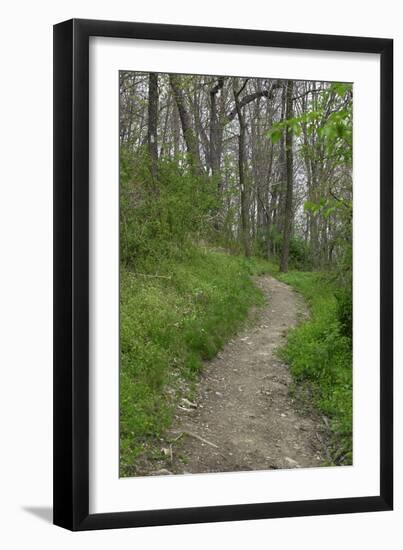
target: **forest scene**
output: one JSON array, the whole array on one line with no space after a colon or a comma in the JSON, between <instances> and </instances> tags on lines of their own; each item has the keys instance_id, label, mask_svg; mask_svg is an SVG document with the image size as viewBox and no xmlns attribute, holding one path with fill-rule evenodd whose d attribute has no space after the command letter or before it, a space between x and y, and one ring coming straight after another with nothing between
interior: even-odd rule
<instances>
[{"instance_id":1,"label":"forest scene","mask_svg":"<svg viewBox=\"0 0 403 550\"><path fill-rule=\"evenodd\" d=\"M353 84L231 76L189 75L119 71L120 123L120 477L340 466L352 465L352 220Z\"/></svg>"}]
</instances>

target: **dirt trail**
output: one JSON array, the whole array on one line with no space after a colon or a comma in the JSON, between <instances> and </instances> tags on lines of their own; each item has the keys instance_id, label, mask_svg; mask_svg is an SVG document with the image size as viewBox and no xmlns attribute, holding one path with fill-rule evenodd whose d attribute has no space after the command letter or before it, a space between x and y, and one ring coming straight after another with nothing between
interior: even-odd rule
<instances>
[{"instance_id":1,"label":"dirt trail","mask_svg":"<svg viewBox=\"0 0 403 550\"><path fill-rule=\"evenodd\" d=\"M323 459L322 452L320 419L299 413L295 404L289 393L291 378L288 368L276 357L275 350L284 343L287 331L295 325L299 316L308 314L302 297L288 286L269 276L257 278L256 283L267 296L267 305L258 312L255 327L248 327L225 346L214 360L205 364L197 389L197 396L194 404L183 400L177 411L175 423L170 433L171 440L178 438L170 447L171 462L166 464L169 471L176 474L210 472L237 471L319 466Z\"/></svg>"}]
</instances>

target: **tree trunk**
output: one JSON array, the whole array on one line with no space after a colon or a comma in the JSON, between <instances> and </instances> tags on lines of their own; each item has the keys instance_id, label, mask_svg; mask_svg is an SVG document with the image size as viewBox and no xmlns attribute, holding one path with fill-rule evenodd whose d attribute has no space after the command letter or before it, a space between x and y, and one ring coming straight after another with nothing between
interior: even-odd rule
<instances>
[{"instance_id":1,"label":"tree trunk","mask_svg":"<svg viewBox=\"0 0 403 550\"><path fill-rule=\"evenodd\" d=\"M210 90L210 167L213 177L217 179L217 183L219 194L221 191L222 186L220 169L221 153L221 149L222 147L220 142L222 138L222 131L217 112L217 94L222 90L224 83L224 78L220 77L217 84Z\"/></svg>"},{"instance_id":2,"label":"tree trunk","mask_svg":"<svg viewBox=\"0 0 403 550\"><path fill-rule=\"evenodd\" d=\"M244 115L239 97L240 94L247 82L247 79L239 91L234 90L234 94L237 114L239 122L239 136L238 140L239 144L238 155L239 180L241 204L241 229L244 252L245 256L249 257L251 252L250 247L250 234L249 211L249 196L245 174L246 152L246 125Z\"/></svg>"},{"instance_id":3,"label":"tree trunk","mask_svg":"<svg viewBox=\"0 0 403 550\"><path fill-rule=\"evenodd\" d=\"M155 181L157 177L158 157L157 127L158 123L158 73L149 73L149 82L148 105L148 131L147 138L151 172L153 180Z\"/></svg>"},{"instance_id":4,"label":"tree trunk","mask_svg":"<svg viewBox=\"0 0 403 550\"><path fill-rule=\"evenodd\" d=\"M293 138L292 129L287 125L285 136L286 187L284 211L284 222L283 235L282 250L280 266L280 272L288 272L289 252L289 247L292 230L293 198ZM293 114L293 101L292 97L293 93L293 81L289 80L288 79L286 87L286 119L288 120L292 118Z\"/></svg>"},{"instance_id":5,"label":"tree trunk","mask_svg":"<svg viewBox=\"0 0 403 550\"><path fill-rule=\"evenodd\" d=\"M287 178L286 159L286 152L285 133L283 133L280 140L279 146L279 155L278 159L279 169L279 178L280 184L278 190L278 199L277 222L277 228L279 233L283 233L284 229L285 211L285 201L287 184L286 183ZM281 109L280 120L283 121L287 118L286 109L287 84L284 83L282 92L281 103Z\"/></svg>"},{"instance_id":6,"label":"tree trunk","mask_svg":"<svg viewBox=\"0 0 403 550\"><path fill-rule=\"evenodd\" d=\"M180 146L180 121L176 101L172 102L172 123L173 129L172 127L173 137L173 151L175 160L179 162Z\"/></svg>"},{"instance_id":7,"label":"tree trunk","mask_svg":"<svg viewBox=\"0 0 403 550\"><path fill-rule=\"evenodd\" d=\"M192 171L196 175L201 175L202 173L199 151L197 139L192 124L191 117L186 107L180 76L172 74L168 77L170 78L170 83L177 106L182 128L184 140L185 140L189 163Z\"/></svg>"}]
</instances>

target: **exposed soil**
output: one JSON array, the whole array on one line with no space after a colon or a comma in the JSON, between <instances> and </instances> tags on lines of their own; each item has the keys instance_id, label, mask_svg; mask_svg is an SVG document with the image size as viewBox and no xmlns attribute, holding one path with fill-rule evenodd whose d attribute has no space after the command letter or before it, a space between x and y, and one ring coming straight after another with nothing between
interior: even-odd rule
<instances>
[{"instance_id":1,"label":"exposed soil","mask_svg":"<svg viewBox=\"0 0 403 550\"><path fill-rule=\"evenodd\" d=\"M173 426L162 446L167 459L159 464L161 468L147 473L160 474L175 474L276 469L320 466L326 458L320 417L311 412L302 411L290 394L291 376L287 366L276 356L275 349L284 344L285 336L301 316L307 316L307 309L302 297L290 287L269 276L258 277L256 283L267 297L267 305L252 314L252 318L247 327L224 347L215 359L205 364L196 391L196 398L191 402L183 398L178 408Z\"/></svg>"}]
</instances>

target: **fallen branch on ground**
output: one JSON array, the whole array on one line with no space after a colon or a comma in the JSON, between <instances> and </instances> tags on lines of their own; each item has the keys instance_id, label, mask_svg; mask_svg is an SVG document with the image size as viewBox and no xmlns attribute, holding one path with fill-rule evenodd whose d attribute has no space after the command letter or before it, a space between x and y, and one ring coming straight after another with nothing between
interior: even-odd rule
<instances>
[{"instance_id":1,"label":"fallen branch on ground","mask_svg":"<svg viewBox=\"0 0 403 550\"><path fill-rule=\"evenodd\" d=\"M189 431L183 430L182 433L189 436L199 440L200 441L206 444L218 449L218 446L215 444L194 433Z\"/></svg>"},{"instance_id":2,"label":"fallen branch on ground","mask_svg":"<svg viewBox=\"0 0 403 550\"><path fill-rule=\"evenodd\" d=\"M154 274L145 274L136 272L132 273L137 276L140 276L152 278L161 278L171 280L171 278L173 277L169 276Z\"/></svg>"}]
</instances>

